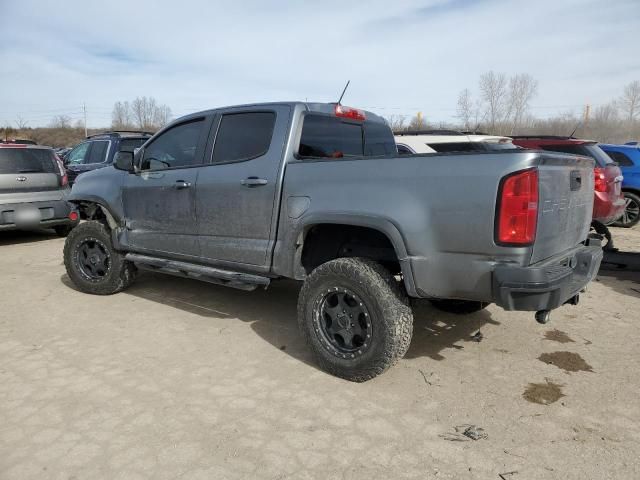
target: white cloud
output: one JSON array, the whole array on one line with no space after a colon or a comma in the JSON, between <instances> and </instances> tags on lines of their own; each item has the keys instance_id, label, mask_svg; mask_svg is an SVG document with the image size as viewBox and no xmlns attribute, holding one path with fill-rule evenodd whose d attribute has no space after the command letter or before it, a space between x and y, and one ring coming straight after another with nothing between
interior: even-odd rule
<instances>
[{"instance_id":1,"label":"white cloud","mask_svg":"<svg viewBox=\"0 0 640 480\"><path fill-rule=\"evenodd\" d=\"M585 103L600 104L618 96L624 83L640 78L640 59L637 54L640 36L636 23L640 13L640 2L631 1L537 1L463 0L343 2L338 0L311 2L210 1L152 2L56 2L25 0L4 5L0 23L0 123L13 122L19 114L33 126L46 124L54 114L67 113L78 119L82 102L86 102L91 126L108 126L113 102L150 94L179 114L222 105L259 101L296 100L334 101L348 78L353 82L344 102L386 114L412 114L419 110L432 120L449 120L454 113L457 95L463 87L475 88L479 74L490 69L507 73L528 72L540 80L540 93L534 102L536 114L543 115L579 108Z\"/></svg>"}]
</instances>

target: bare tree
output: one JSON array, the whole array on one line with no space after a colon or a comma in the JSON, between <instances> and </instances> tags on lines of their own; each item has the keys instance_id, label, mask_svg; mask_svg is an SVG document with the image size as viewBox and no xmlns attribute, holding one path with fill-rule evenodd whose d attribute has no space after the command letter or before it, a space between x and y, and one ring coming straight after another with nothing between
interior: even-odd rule
<instances>
[{"instance_id":1,"label":"bare tree","mask_svg":"<svg viewBox=\"0 0 640 480\"><path fill-rule=\"evenodd\" d=\"M497 73L490 71L481 75L479 83L479 87L480 95L484 105L485 111L485 115L489 123L490 133L498 133L507 112L507 100L508 94L506 77L504 73Z\"/></svg>"},{"instance_id":2,"label":"bare tree","mask_svg":"<svg viewBox=\"0 0 640 480\"><path fill-rule=\"evenodd\" d=\"M119 130L129 129L134 127L132 119L132 114L130 105L128 101L121 102L119 101L114 104L112 115L112 128L116 130L121 129Z\"/></svg>"},{"instance_id":3,"label":"bare tree","mask_svg":"<svg viewBox=\"0 0 640 480\"><path fill-rule=\"evenodd\" d=\"M387 122L392 131L396 132L397 131L401 131L405 129L405 116L393 114L386 117Z\"/></svg>"},{"instance_id":4,"label":"bare tree","mask_svg":"<svg viewBox=\"0 0 640 480\"><path fill-rule=\"evenodd\" d=\"M428 126L422 114L422 112L418 112L410 121L408 127L407 125L407 130L411 131L415 131L424 129Z\"/></svg>"},{"instance_id":5,"label":"bare tree","mask_svg":"<svg viewBox=\"0 0 640 480\"><path fill-rule=\"evenodd\" d=\"M137 97L131 104L131 115L137 127L146 130L159 128L168 122L171 116L171 111L169 107L165 105L158 105L154 97Z\"/></svg>"},{"instance_id":6,"label":"bare tree","mask_svg":"<svg viewBox=\"0 0 640 480\"><path fill-rule=\"evenodd\" d=\"M623 114L629 122L633 122L640 114L640 81L636 80L628 84L624 88L623 93L618 103Z\"/></svg>"},{"instance_id":7,"label":"bare tree","mask_svg":"<svg viewBox=\"0 0 640 480\"><path fill-rule=\"evenodd\" d=\"M589 123L588 128L587 135L603 142L610 142L615 140L622 128L622 123L618 116L618 110L619 108L615 101L609 103L598 107L595 111L593 117Z\"/></svg>"},{"instance_id":8,"label":"bare tree","mask_svg":"<svg viewBox=\"0 0 640 480\"><path fill-rule=\"evenodd\" d=\"M528 74L519 74L510 78L509 85L508 111L512 119L510 134L513 134L515 130L519 127L529 108L529 102L537 95L538 81Z\"/></svg>"},{"instance_id":9,"label":"bare tree","mask_svg":"<svg viewBox=\"0 0 640 480\"><path fill-rule=\"evenodd\" d=\"M457 112L456 117L461 121L463 125L465 130L470 130L473 128L471 124L473 120L474 114L474 104L471 96L471 92L466 88L460 92L457 103ZM475 114L477 117L477 112Z\"/></svg>"},{"instance_id":10,"label":"bare tree","mask_svg":"<svg viewBox=\"0 0 640 480\"><path fill-rule=\"evenodd\" d=\"M49 126L52 128L56 128L65 129L71 128L71 119L69 116L65 115L56 115L58 116L54 116L50 122Z\"/></svg>"},{"instance_id":11,"label":"bare tree","mask_svg":"<svg viewBox=\"0 0 640 480\"><path fill-rule=\"evenodd\" d=\"M15 122L18 130L23 130L27 128L28 122L20 115L18 115Z\"/></svg>"},{"instance_id":12,"label":"bare tree","mask_svg":"<svg viewBox=\"0 0 640 480\"><path fill-rule=\"evenodd\" d=\"M171 109L166 105L161 105L156 108L154 115L154 127L159 128L165 125L170 122L171 116Z\"/></svg>"}]
</instances>

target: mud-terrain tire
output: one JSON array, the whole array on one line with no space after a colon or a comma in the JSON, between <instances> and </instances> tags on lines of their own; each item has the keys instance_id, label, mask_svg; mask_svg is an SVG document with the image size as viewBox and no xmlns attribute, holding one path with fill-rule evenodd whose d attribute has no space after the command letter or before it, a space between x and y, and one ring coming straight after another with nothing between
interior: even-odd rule
<instances>
[{"instance_id":1,"label":"mud-terrain tire","mask_svg":"<svg viewBox=\"0 0 640 480\"><path fill-rule=\"evenodd\" d=\"M110 231L103 223L96 221L88 221L80 224L71 231L67 237L64 248L64 262L68 276L77 288L83 292L98 295L110 295L121 291L128 287L135 279L136 269L132 263L125 260L123 255L113 248Z\"/></svg>"},{"instance_id":2,"label":"mud-terrain tire","mask_svg":"<svg viewBox=\"0 0 640 480\"><path fill-rule=\"evenodd\" d=\"M482 310L490 304L486 302L451 299L434 299L429 302L437 309L449 313L460 315L464 315L474 313Z\"/></svg>"},{"instance_id":3,"label":"mud-terrain tire","mask_svg":"<svg viewBox=\"0 0 640 480\"><path fill-rule=\"evenodd\" d=\"M413 328L413 314L406 295L390 272L374 261L361 258L340 258L323 264L312 271L305 281L298 300L298 320L300 328L320 367L331 374L355 382L361 382L374 378L395 364L409 349Z\"/></svg>"}]
</instances>

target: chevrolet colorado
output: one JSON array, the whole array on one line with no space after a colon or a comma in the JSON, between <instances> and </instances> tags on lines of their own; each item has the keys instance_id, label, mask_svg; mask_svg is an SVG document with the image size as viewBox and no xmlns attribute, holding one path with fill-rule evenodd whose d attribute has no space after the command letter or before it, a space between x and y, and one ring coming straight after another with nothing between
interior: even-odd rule
<instances>
[{"instance_id":1,"label":"chevrolet colorado","mask_svg":"<svg viewBox=\"0 0 640 480\"><path fill-rule=\"evenodd\" d=\"M134 154L120 151L113 166L83 174L74 185L69 198L86 220L71 232L64 246L64 260L69 277L81 291L100 295L117 293L131 284L139 268L250 290L284 277L304 281L298 300L298 323L321 368L351 381L365 381L383 372L405 354L411 340L413 319L410 298L426 298L442 309L462 313L474 312L493 302L507 310L536 311L538 320L546 322L550 310L567 303L576 303L579 294L597 273L603 251L587 237L593 204L593 160L576 156L525 150L399 155L389 126L375 114L337 104L286 102L227 107L200 112L178 119L154 135Z\"/></svg>"}]
</instances>

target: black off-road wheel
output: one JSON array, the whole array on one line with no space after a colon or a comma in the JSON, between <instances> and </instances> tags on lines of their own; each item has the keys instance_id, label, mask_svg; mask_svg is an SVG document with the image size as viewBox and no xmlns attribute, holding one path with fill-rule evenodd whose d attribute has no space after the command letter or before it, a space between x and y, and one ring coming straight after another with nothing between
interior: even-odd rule
<instances>
[{"instance_id":1,"label":"black off-road wheel","mask_svg":"<svg viewBox=\"0 0 640 480\"><path fill-rule=\"evenodd\" d=\"M96 221L88 221L82 223L72 230L67 237L64 248L64 262L68 276L77 288L83 292L98 295L108 295L116 293L125 289L133 282L137 270L132 263L125 260L123 255L113 248L110 231L103 223Z\"/></svg>"},{"instance_id":2,"label":"black off-road wheel","mask_svg":"<svg viewBox=\"0 0 640 480\"><path fill-rule=\"evenodd\" d=\"M472 301L452 299L434 299L429 301L433 306L439 310L449 313L460 315L464 315L474 313L482 310L487 307L490 303L476 301Z\"/></svg>"},{"instance_id":3,"label":"black off-road wheel","mask_svg":"<svg viewBox=\"0 0 640 480\"><path fill-rule=\"evenodd\" d=\"M363 382L381 374L403 357L410 345L413 327L413 314L407 298L390 272L375 262L361 258L340 258L323 264L315 269L306 279L298 300L298 320L300 328L320 367L331 374L355 382Z\"/></svg>"}]
</instances>

